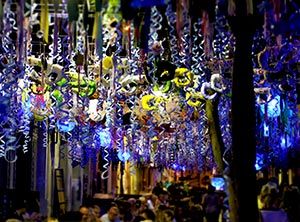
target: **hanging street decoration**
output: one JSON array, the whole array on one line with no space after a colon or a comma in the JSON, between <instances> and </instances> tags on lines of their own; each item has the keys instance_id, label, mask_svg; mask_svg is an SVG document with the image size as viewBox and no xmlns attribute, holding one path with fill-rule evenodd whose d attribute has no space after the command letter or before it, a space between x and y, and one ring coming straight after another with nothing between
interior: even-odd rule
<instances>
[{"instance_id":1,"label":"hanging street decoration","mask_svg":"<svg viewBox=\"0 0 300 222\"><path fill-rule=\"evenodd\" d=\"M99 151L103 156L103 179L107 177L110 161L121 161L175 169L195 169L200 170L205 168L222 167L223 161L228 162L231 148L231 77L235 40L227 20L227 1L220 0L213 4L193 4L193 1L179 0L176 5L171 1L129 1L113 0L103 1L85 0L83 4L76 1L64 1L54 5L50 0L36 1L24 5L24 11L20 12L14 8L11 0L5 0L1 14L0 51L0 157L12 162L17 159L16 149L21 149L27 154L31 140L32 122L42 122L45 126L43 136L57 131L70 148L68 156L76 164L84 166L89 158L94 158ZM260 13L265 16L264 25L256 32L253 48L253 68L256 99L257 139L257 168L280 159L293 145L298 132L297 123L297 96L296 87L299 76L300 42L299 14L295 2L289 1L282 10L282 17L278 13L278 9L274 10L273 2L265 2L259 6Z\"/></svg>"}]
</instances>

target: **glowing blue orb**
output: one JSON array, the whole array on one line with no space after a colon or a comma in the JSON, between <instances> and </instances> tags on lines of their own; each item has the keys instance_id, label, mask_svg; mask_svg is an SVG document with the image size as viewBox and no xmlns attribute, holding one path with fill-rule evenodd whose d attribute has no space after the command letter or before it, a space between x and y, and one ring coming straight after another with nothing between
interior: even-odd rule
<instances>
[{"instance_id":1,"label":"glowing blue orb","mask_svg":"<svg viewBox=\"0 0 300 222\"><path fill-rule=\"evenodd\" d=\"M268 117L272 118L277 117L279 116L281 112L280 103L280 96L278 95L276 96L271 100L267 103L267 113ZM265 104L261 104L260 107L261 112L264 113L265 113Z\"/></svg>"},{"instance_id":2,"label":"glowing blue orb","mask_svg":"<svg viewBox=\"0 0 300 222\"><path fill-rule=\"evenodd\" d=\"M212 179L211 177L211 181L212 187L213 185L216 189L217 190L223 190L225 185L225 181L224 178L220 177L213 177Z\"/></svg>"},{"instance_id":3,"label":"glowing blue orb","mask_svg":"<svg viewBox=\"0 0 300 222\"><path fill-rule=\"evenodd\" d=\"M56 124L57 127L59 132L68 132L72 131L75 127L76 125L75 121L70 119L66 117L66 118L59 119Z\"/></svg>"},{"instance_id":4,"label":"glowing blue orb","mask_svg":"<svg viewBox=\"0 0 300 222\"><path fill-rule=\"evenodd\" d=\"M97 137L100 143L100 146L105 147L106 147L110 145L112 140L111 137L111 133L109 129L108 128L102 129L104 128L100 128L96 129L96 131Z\"/></svg>"}]
</instances>

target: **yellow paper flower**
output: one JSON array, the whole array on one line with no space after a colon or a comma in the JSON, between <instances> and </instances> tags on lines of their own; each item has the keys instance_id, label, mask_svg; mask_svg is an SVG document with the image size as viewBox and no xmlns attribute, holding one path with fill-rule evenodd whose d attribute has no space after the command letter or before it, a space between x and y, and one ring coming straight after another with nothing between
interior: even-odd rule
<instances>
[{"instance_id":1,"label":"yellow paper flower","mask_svg":"<svg viewBox=\"0 0 300 222\"><path fill-rule=\"evenodd\" d=\"M193 73L186 68L177 68L175 71L175 75L174 82L177 87L184 87L190 85L193 81Z\"/></svg>"},{"instance_id":2,"label":"yellow paper flower","mask_svg":"<svg viewBox=\"0 0 300 222\"><path fill-rule=\"evenodd\" d=\"M147 111L157 110L158 109L158 105L163 101L163 98L158 96L152 95L144 95L141 100L143 109Z\"/></svg>"},{"instance_id":3,"label":"yellow paper flower","mask_svg":"<svg viewBox=\"0 0 300 222\"><path fill-rule=\"evenodd\" d=\"M108 70L108 69L112 69L113 65L113 60L111 56L107 56L103 58L102 63L103 69Z\"/></svg>"},{"instance_id":4,"label":"yellow paper flower","mask_svg":"<svg viewBox=\"0 0 300 222\"><path fill-rule=\"evenodd\" d=\"M195 108L200 107L200 106L202 103L204 99L203 95L199 92L191 93L187 92L186 95L186 100L188 105Z\"/></svg>"}]
</instances>

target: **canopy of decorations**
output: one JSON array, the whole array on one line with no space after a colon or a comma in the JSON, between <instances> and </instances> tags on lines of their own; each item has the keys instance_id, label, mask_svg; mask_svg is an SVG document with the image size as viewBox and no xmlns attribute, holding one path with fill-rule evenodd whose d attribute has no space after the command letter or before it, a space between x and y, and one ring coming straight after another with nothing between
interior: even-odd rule
<instances>
[{"instance_id":1,"label":"canopy of decorations","mask_svg":"<svg viewBox=\"0 0 300 222\"><path fill-rule=\"evenodd\" d=\"M58 132L70 148L68 155L75 165L83 166L100 152L104 160L103 167L107 170L110 161L130 161L134 163L179 170L198 169L220 165L230 157L231 139L230 115L231 105L231 76L235 41L228 22L227 1L173 1L155 0L143 1L133 0L129 1L61 0L21 1L17 4L11 0L6 0L0 9L0 108L0 156L10 162L17 160L16 149L22 149L24 153L28 153L31 140L32 122L38 123L43 131L45 147L51 133ZM256 9L264 18L264 23L256 32L253 45L254 89L256 95L258 168L283 156L293 144L297 131L297 103L296 80L299 75L300 23L299 7L292 1L286 1L284 5L278 5L276 1L264 1ZM102 177L108 176L105 170Z\"/></svg>"}]
</instances>

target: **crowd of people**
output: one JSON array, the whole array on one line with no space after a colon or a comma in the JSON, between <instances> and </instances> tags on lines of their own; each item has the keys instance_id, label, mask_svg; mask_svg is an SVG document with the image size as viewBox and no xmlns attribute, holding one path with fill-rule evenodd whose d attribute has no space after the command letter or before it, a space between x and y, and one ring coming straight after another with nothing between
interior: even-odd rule
<instances>
[{"instance_id":1,"label":"crowd of people","mask_svg":"<svg viewBox=\"0 0 300 222\"><path fill-rule=\"evenodd\" d=\"M94 206L89 208L84 206L80 209L85 209L85 213L80 222L229 222L229 207L226 193L221 190L216 190L214 186L210 183L209 177L205 177L203 181L203 188L192 188L187 186L183 183L176 183L172 184L166 188L162 183L158 183L156 187L153 189L151 194L142 196L137 199L131 198L127 200L118 200L114 201L108 211L101 216L99 206ZM276 178L272 178L268 180L257 180L257 186L258 194L257 198L259 211L259 218L261 222L300 222L300 192L297 186L288 185L283 183L279 186Z\"/></svg>"},{"instance_id":2,"label":"crowd of people","mask_svg":"<svg viewBox=\"0 0 300 222\"><path fill-rule=\"evenodd\" d=\"M203 188L193 188L182 182L178 183L168 184L158 183L151 193L134 198L125 199L119 198L115 199L111 202L109 207L96 205L95 203L81 206L79 210L78 218L69 220L62 218L57 219L53 218L44 221L51 222L65 221L80 222L229 222L229 207L226 193L221 190L217 190L211 185L209 177L205 177L203 181ZM261 222L300 222L300 193L298 187L282 184L279 186L275 178L268 180L258 180L258 196L257 196L259 212ZM8 220L7 222L25 221L19 217L15 220ZM17 215L23 213L18 211Z\"/></svg>"}]
</instances>

